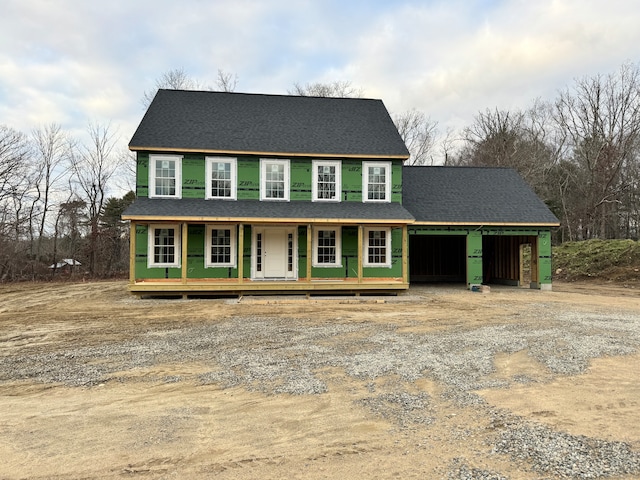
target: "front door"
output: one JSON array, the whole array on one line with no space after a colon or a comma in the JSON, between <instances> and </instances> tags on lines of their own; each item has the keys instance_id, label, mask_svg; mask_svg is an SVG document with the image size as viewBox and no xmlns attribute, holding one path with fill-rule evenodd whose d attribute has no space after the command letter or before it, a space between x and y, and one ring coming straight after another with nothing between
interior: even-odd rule
<instances>
[{"instance_id":1,"label":"front door","mask_svg":"<svg viewBox=\"0 0 640 480\"><path fill-rule=\"evenodd\" d=\"M297 245L296 231L294 227L255 227L253 236L252 269L254 279L285 280L297 278Z\"/></svg>"}]
</instances>

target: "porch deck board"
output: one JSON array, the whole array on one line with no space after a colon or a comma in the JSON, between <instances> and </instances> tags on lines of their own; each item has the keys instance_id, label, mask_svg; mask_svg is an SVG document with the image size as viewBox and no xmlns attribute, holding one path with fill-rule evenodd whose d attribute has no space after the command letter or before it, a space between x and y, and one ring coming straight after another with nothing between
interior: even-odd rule
<instances>
[{"instance_id":1,"label":"porch deck board","mask_svg":"<svg viewBox=\"0 0 640 480\"><path fill-rule=\"evenodd\" d=\"M235 281L205 280L201 279L195 280L190 280L186 283L176 280L163 279L155 280L139 280L129 285L129 292L136 294L168 294L185 295L202 293L219 294L241 294L254 292L267 293L297 293L327 291L340 291L344 293L353 292L388 292L405 290L409 289L409 284L401 279L377 279L347 280L323 280L259 281L244 279L242 283Z\"/></svg>"}]
</instances>

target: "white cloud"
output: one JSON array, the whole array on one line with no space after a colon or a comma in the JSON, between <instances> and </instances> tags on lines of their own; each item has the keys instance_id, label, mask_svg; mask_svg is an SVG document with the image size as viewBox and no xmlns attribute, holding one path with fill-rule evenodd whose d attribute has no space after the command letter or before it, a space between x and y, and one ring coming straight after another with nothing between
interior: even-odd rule
<instances>
[{"instance_id":1,"label":"white cloud","mask_svg":"<svg viewBox=\"0 0 640 480\"><path fill-rule=\"evenodd\" d=\"M89 120L110 120L121 127L124 139L130 136L143 113L139 100L162 73L177 67L213 86L218 69L239 75L238 91L285 93L296 82L350 80L368 96L382 98L390 110L397 112L417 107L444 126L465 126L479 110L487 108L527 108L536 97L551 99L559 89L571 84L576 77L614 71L625 61L638 61L640 6L635 0L514 0L471 2L459 0L373 2L369 1L305 0L300 2L247 0L185 1L156 0L89 2L82 0L5 0L0 25L0 121L25 132L42 123L57 122L72 130L83 130Z\"/></svg>"},{"instance_id":2,"label":"white cloud","mask_svg":"<svg viewBox=\"0 0 640 480\"><path fill-rule=\"evenodd\" d=\"M564 1L542 0L537 2L507 1L494 3L491 9L469 12L468 3L459 0L454 2L433 2L408 4L383 17L359 35L357 52L343 70L360 84L366 85L368 94L382 97L390 110L403 110L415 107L421 109L444 125L470 121L475 113L486 108L527 108L537 96L551 100L558 90L571 84L576 77L614 71L625 61L637 61L637 46L640 41L640 30L635 27L640 19L640 3L620 0L611 2L568 0Z\"/></svg>"}]
</instances>

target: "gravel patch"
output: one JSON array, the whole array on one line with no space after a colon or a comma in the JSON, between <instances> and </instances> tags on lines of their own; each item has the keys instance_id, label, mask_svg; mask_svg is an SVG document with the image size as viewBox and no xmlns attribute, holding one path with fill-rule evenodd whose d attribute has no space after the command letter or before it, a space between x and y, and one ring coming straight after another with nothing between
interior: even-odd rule
<instances>
[{"instance_id":1,"label":"gravel patch","mask_svg":"<svg viewBox=\"0 0 640 480\"><path fill-rule=\"evenodd\" d=\"M447 476L448 480L508 480L508 477L503 476L498 473L483 469L476 468L467 466L464 459L457 458L453 460Z\"/></svg>"},{"instance_id":2,"label":"gravel patch","mask_svg":"<svg viewBox=\"0 0 640 480\"><path fill-rule=\"evenodd\" d=\"M640 348L640 317L615 312L583 313L557 310L541 303L518 315L520 322L472 328L461 326L448 331L419 334L398 331L393 325L373 322L313 324L310 320L250 317L238 317L219 322L172 330L148 332L132 340L92 346L82 346L54 352L31 353L23 349L19 354L0 356L0 383L20 380L88 387L109 381L126 381L123 373L170 363L196 362L208 370L200 375L147 376L149 380L170 383L189 381L201 384L215 384L223 388L240 387L269 394L316 395L329 391L322 370L332 366L361 381L370 395L357 403L404 429L433 423L432 401L426 393L410 394L401 385L430 377L445 386L444 398L462 405L488 408L474 390L486 388L502 388L535 380L522 375L498 380L493 377L495 355L525 351L548 369L549 376L578 374L584 371L592 359L608 355L628 355ZM526 462L538 473L563 478L591 478L640 473L640 456L625 443L604 441L557 432L538 424L512 418L495 424L494 453L507 455L517 461ZM503 479L499 473L476 469L459 462L451 468L449 478L474 479ZM392 375L399 380L392 391L376 392L375 379Z\"/></svg>"},{"instance_id":3,"label":"gravel patch","mask_svg":"<svg viewBox=\"0 0 640 480\"><path fill-rule=\"evenodd\" d=\"M555 431L546 426L514 418L507 427L503 428L494 448L494 452L508 454L513 460L531 462L532 470L546 474L552 474L561 478L573 478L588 479L633 474L640 472L640 453L633 452L626 442L612 442Z\"/></svg>"},{"instance_id":4,"label":"gravel patch","mask_svg":"<svg viewBox=\"0 0 640 480\"><path fill-rule=\"evenodd\" d=\"M156 364L195 361L211 366L211 371L199 377L202 383L220 382L225 386L242 386L270 393L315 394L327 392L327 386L316 373L321 368L330 366L343 368L349 376L369 380L393 374L409 382L429 375L459 393L485 388L507 387L513 382L522 383L523 377L500 381L492 378L494 355L525 350L554 374L571 375L583 372L591 359L607 355L626 355L636 351L640 343L640 322L636 319L616 317L606 320L601 317L584 317L569 319L564 315L557 327L536 328L526 324L493 326L443 333L423 334L401 333L389 326L375 323L333 324L309 327L303 321L292 319L237 318L220 323L160 332L151 332L133 340L50 353L24 353L0 358L0 381L29 379L45 383L61 383L71 386L88 386L108 381L114 372L151 367Z\"/></svg>"},{"instance_id":5,"label":"gravel patch","mask_svg":"<svg viewBox=\"0 0 640 480\"><path fill-rule=\"evenodd\" d=\"M427 425L433 422L433 417L429 416L429 396L425 393L421 393L413 395L406 392L383 393L374 397L368 397L361 400L358 403L366 407L375 414L396 423L402 428L406 428L417 425Z\"/></svg>"}]
</instances>

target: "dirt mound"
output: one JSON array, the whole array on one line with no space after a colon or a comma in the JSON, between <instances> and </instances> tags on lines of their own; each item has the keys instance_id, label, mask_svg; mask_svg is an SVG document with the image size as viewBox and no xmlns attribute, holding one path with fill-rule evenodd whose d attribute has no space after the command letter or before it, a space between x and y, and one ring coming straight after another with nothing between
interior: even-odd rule
<instances>
[{"instance_id":1,"label":"dirt mound","mask_svg":"<svg viewBox=\"0 0 640 480\"><path fill-rule=\"evenodd\" d=\"M553 257L555 272L554 279L566 281L587 280L596 280L608 282L640 284L640 242L631 240L602 240L595 239L581 242L567 242L554 248Z\"/></svg>"}]
</instances>

